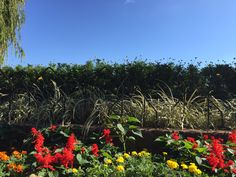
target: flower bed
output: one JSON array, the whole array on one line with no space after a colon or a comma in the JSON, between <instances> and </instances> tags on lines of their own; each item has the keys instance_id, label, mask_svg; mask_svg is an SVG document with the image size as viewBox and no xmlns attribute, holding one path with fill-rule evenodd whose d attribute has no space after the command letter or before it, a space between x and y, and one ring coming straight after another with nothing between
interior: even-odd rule
<instances>
[{"instance_id":1,"label":"flower bed","mask_svg":"<svg viewBox=\"0 0 236 177\"><path fill-rule=\"evenodd\" d=\"M197 139L192 137L183 138L178 132L174 132L165 136L158 136L154 143L160 142L164 145L162 153L151 153L146 149L138 152L134 151L124 151L125 147L125 141L123 147L116 147L113 142L113 137L119 138L121 135L125 140L132 135L121 134L115 129L104 129L101 135L95 134L86 144L82 141L77 139L74 133L62 127L53 126L40 130L33 128L31 130L32 137L27 140L28 144L28 148L23 150L12 149L7 152L0 152L0 176L28 176L32 177L47 176L51 177L64 176L112 176L116 177L121 176L142 176L146 177L159 176L231 176L236 174L235 158L236 140L236 131L230 132L225 140L211 136L205 134Z\"/></svg>"}]
</instances>

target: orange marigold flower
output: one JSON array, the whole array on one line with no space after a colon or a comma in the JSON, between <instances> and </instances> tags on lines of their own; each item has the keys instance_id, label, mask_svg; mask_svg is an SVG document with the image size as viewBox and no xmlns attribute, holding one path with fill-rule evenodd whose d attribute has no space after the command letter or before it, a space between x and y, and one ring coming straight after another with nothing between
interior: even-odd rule
<instances>
[{"instance_id":1,"label":"orange marigold flower","mask_svg":"<svg viewBox=\"0 0 236 177\"><path fill-rule=\"evenodd\" d=\"M8 169L11 170L15 171L15 172L19 173L23 172L23 165L20 164L18 165L14 163L11 163L7 165Z\"/></svg>"},{"instance_id":2,"label":"orange marigold flower","mask_svg":"<svg viewBox=\"0 0 236 177\"><path fill-rule=\"evenodd\" d=\"M19 159L23 156L22 155L18 150L17 152L16 150L12 152L13 156L17 158L18 159Z\"/></svg>"},{"instance_id":3,"label":"orange marigold flower","mask_svg":"<svg viewBox=\"0 0 236 177\"><path fill-rule=\"evenodd\" d=\"M24 172L23 171L23 165L19 164L19 166L18 164L14 170L18 173Z\"/></svg>"},{"instance_id":4,"label":"orange marigold flower","mask_svg":"<svg viewBox=\"0 0 236 177\"><path fill-rule=\"evenodd\" d=\"M5 161L9 160L9 156L5 153L7 152L0 152L0 160Z\"/></svg>"}]
</instances>

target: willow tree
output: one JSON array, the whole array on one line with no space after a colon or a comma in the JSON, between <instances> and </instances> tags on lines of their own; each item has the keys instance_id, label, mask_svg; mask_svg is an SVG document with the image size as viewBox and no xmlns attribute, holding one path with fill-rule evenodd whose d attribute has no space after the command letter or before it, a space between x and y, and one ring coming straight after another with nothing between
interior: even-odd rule
<instances>
[{"instance_id":1,"label":"willow tree","mask_svg":"<svg viewBox=\"0 0 236 177\"><path fill-rule=\"evenodd\" d=\"M20 58L24 57L24 52L20 44L20 32L23 22L24 24L25 19L24 12L25 0L0 0L0 64L2 64L6 58L7 56L9 47L12 47L16 56Z\"/></svg>"}]
</instances>

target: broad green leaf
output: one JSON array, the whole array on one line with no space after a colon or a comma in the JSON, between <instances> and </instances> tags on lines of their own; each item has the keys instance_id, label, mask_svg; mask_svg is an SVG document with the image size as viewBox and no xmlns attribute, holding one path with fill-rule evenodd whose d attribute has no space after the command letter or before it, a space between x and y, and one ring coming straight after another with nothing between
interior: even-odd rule
<instances>
[{"instance_id":1,"label":"broad green leaf","mask_svg":"<svg viewBox=\"0 0 236 177\"><path fill-rule=\"evenodd\" d=\"M142 138L143 138L142 132L139 130L134 130L136 131L132 130L132 132L133 134L138 136Z\"/></svg>"},{"instance_id":2,"label":"broad green leaf","mask_svg":"<svg viewBox=\"0 0 236 177\"><path fill-rule=\"evenodd\" d=\"M133 123L142 123L139 121L140 120L135 117L128 117L128 122Z\"/></svg>"},{"instance_id":3,"label":"broad green leaf","mask_svg":"<svg viewBox=\"0 0 236 177\"><path fill-rule=\"evenodd\" d=\"M69 135L62 131L60 131L60 135L61 134L66 137L69 137Z\"/></svg>"},{"instance_id":4,"label":"broad green leaf","mask_svg":"<svg viewBox=\"0 0 236 177\"><path fill-rule=\"evenodd\" d=\"M131 136L130 137L129 135L128 140L135 141L136 140L135 137Z\"/></svg>"},{"instance_id":5,"label":"broad green leaf","mask_svg":"<svg viewBox=\"0 0 236 177\"><path fill-rule=\"evenodd\" d=\"M126 132L122 125L119 123L118 125L117 123L117 128L118 128L124 136L126 134Z\"/></svg>"},{"instance_id":6,"label":"broad green leaf","mask_svg":"<svg viewBox=\"0 0 236 177\"><path fill-rule=\"evenodd\" d=\"M198 164L201 165L202 163L202 159L198 156L195 157L195 158Z\"/></svg>"},{"instance_id":7,"label":"broad green leaf","mask_svg":"<svg viewBox=\"0 0 236 177\"><path fill-rule=\"evenodd\" d=\"M192 149L192 143L188 142L189 141L184 141L184 147L187 149Z\"/></svg>"},{"instance_id":8,"label":"broad green leaf","mask_svg":"<svg viewBox=\"0 0 236 177\"><path fill-rule=\"evenodd\" d=\"M137 126L133 125L130 125L129 128L131 130L137 129Z\"/></svg>"},{"instance_id":9,"label":"broad green leaf","mask_svg":"<svg viewBox=\"0 0 236 177\"><path fill-rule=\"evenodd\" d=\"M204 152L208 149L204 147L201 148L197 148L194 150L196 150L200 153Z\"/></svg>"}]
</instances>

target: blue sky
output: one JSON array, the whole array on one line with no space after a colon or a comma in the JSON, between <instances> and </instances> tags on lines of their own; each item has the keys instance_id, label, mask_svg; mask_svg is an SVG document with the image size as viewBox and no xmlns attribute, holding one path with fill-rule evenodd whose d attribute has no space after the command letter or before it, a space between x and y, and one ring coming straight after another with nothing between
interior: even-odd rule
<instances>
[{"instance_id":1,"label":"blue sky","mask_svg":"<svg viewBox=\"0 0 236 177\"><path fill-rule=\"evenodd\" d=\"M26 15L26 22L22 29L22 45L27 56L21 61L9 52L9 56L6 64L10 65L23 64L39 64L46 65L50 63L73 63L82 64L90 59L92 60L98 58L111 62L123 62L128 58L131 62L134 58L145 59L151 61L158 60L162 58L172 58L195 62L205 60L216 62L218 59L230 62L236 55L236 0L68 0L27 0L25 9Z\"/></svg>"}]
</instances>

